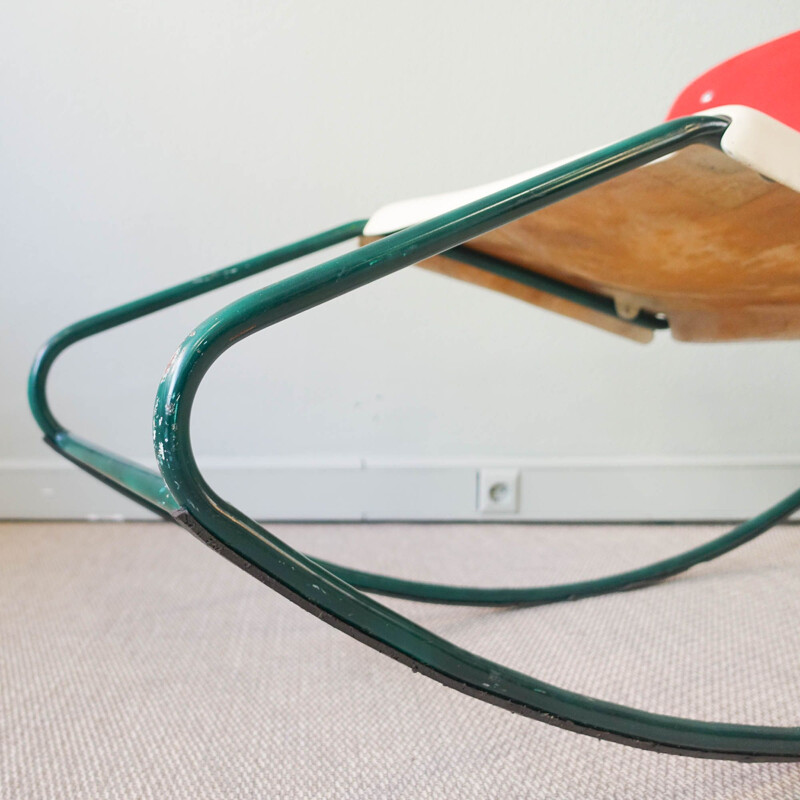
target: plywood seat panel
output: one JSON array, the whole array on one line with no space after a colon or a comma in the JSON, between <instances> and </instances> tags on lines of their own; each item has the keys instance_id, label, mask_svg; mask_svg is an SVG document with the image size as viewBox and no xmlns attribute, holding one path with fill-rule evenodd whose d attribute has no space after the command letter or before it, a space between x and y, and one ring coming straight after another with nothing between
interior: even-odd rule
<instances>
[{"instance_id":1,"label":"plywood seat panel","mask_svg":"<svg viewBox=\"0 0 800 800\"><path fill-rule=\"evenodd\" d=\"M615 299L619 308L633 313L638 308L666 315L675 338L698 341L800 337L800 193L712 147L695 145L664 159L584 191L469 242L466 247ZM625 322L505 280L442 256L422 262L421 266L491 288L640 341L649 341L651 334ZM416 209L434 209L434 198L426 198ZM410 204L404 214L415 210Z\"/></svg>"},{"instance_id":2,"label":"plywood seat panel","mask_svg":"<svg viewBox=\"0 0 800 800\"><path fill-rule=\"evenodd\" d=\"M702 339L800 336L800 193L764 178L718 151L697 145L660 162L622 176L574 196L468 243L471 248L614 298L624 304L666 314L676 338ZM712 314L707 326L696 316L706 312Z\"/></svg>"}]
</instances>

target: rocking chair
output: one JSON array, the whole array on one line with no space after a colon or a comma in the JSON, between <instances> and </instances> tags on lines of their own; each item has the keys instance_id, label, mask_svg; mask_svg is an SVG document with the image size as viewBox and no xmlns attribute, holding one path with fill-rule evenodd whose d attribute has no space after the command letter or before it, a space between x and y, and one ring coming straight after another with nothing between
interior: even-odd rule
<instances>
[{"instance_id":1,"label":"rocking chair","mask_svg":"<svg viewBox=\"0 0 800 800\"><path fill-rule=\"evenodd\" d=\"M423 674L477 698L550 724L637 747L689 756L756 761L800 760L800 729L698 721L649 713L561 689L466 651L373 600L365 592L437 603L500 606L543 604L636 588L669 577L750 541L800 508L800 490L724 535L691 550L644 567L593 580L543 587L481 588L416 582L351 569L298 553L216 493L205 480L195 460L189 432L193 398L204 375L220 355L246 336L413 264L488 287L642 343L664 329L685 342L800 338L800 31L745 52L700 77L678 97L665 123L611 146L482 187L389 205L375 214L85 319L59 332L41 350L32 369L29 390L31 408L49 446L109 486L181 526L258 579L332 625ZM160 475L84 440L63 428L51 411L46 394L47 374L58 355L75 342L219 287L358 236L364 246L241 298L198 325L178 348L158 387L152 427Z\"/></svg>"}]
</instances>

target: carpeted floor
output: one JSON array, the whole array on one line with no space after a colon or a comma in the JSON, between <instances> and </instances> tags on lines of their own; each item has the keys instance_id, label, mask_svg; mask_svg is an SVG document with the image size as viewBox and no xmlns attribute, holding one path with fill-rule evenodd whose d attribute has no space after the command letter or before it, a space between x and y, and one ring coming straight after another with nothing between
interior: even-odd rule
<instances>
[{"instance_id":1,"label":"carpeted floor","mask_svg":"<svg viewBox=\"0 0 800 800\"><path fill-rule=\"evenodd\" d=\"M279 597L176 527L165 524L0 524L0 798L68 798L438 798L556 798L770 798L800 798L800 764L737 764L654 754L569 733L500 710L436 684L345 636ZM788 725L800 722L800 527L785 526L718 560L657 586L625 594L533 609L495 610L429 606L402 601L385 602L460 644L569 689L659 712L719 720ZM297 547L332 560L407 576L461 583L523 585L583 578L637 565L699 543L720 532L718 527L577 526L279 525L271 529Z\"/></svg>"}]
</instances>

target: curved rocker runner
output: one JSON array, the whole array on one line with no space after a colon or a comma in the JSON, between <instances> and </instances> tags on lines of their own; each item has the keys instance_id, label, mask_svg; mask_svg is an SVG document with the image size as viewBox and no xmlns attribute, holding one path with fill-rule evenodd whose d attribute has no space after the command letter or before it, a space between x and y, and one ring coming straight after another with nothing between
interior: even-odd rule
<instances>
[{"instance_id":1,"label":"curved rocker runner","mask_svg":"<svg viewBox=\"0 0 800 800\"><path fill-rule=\"evenodd\" d=\"M800 508L800 489L771 508L720 537L680 555L605 578L547 587L481 588L421 583L360 571L315 559L293 550L214 492L200 473L191 448L190 427L192 403L203 376L222 353L247 336L414 263L478 283L639 341L648 341L657 330L669 328L677 338L697 341L800 337L800 290L790 269L800 254L800 119L750 102L743 106L717 88L724 105L708 110L698 107L698 80L677 100L674 119L630 139L554 166L475 190L388 206L366 221L356 221L89 318L63 330L47 343L34 363L29 386L30 406L50 446L118 491L179 524L263 582L336 627L422 673L470 695L551 724L638 747L693 756L757 761L800 760L800 728L723 724L654 714L568 692L463 650L366 596L363 591L433 602L481 605L536 605L630 589L668 577L745 544ZM67 432L51 412L46 395L47 374L59 353L78 341L211 290L358 236L365 246L248 295L211 316L187 337L169 364L158 389L154 413L154 440L160 476ZM769 59L789 48L800 70L800 38L795 34L738 57ZM722 272L756 259L767 260L774 279L766 289L744 268L720 281ZM699 243L712 238L716 245L696 257ZM712 70L716 86L725 88L724 76ZM634 220L629 232L619 229L620 220ZM666 224L677 232L664 244ZM582 237L563 237L573 226Z\"/></svg>"}]
</instances>

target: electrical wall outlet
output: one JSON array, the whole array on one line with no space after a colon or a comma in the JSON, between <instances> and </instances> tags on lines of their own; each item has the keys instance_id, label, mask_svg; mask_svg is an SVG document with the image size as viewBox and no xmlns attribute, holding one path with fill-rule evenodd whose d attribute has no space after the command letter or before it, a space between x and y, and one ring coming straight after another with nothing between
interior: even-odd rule
<instances>
[{"instance_id":1,"label":"electrical wall outlet","mask_svg":"<svg viewBox=\"0 0 800 800\"><path fill-rule=\"evenodd\" d=\"M519 495L520 473L518 469L499 469L490 468L479 470L477 480L477 511L488 514L513 514L519 512Z\"/></svg>"}]
</instances>

